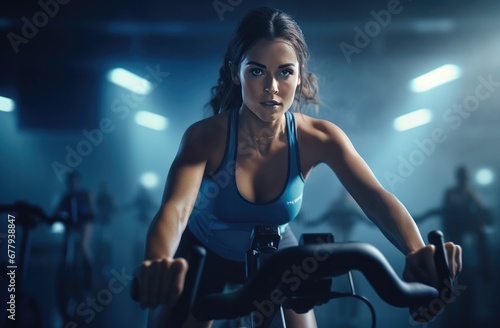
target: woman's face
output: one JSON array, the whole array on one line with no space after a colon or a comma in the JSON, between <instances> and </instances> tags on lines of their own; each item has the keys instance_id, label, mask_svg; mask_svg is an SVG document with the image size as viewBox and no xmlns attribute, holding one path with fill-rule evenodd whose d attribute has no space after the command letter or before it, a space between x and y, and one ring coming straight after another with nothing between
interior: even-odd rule
<instances>
[{"instance_id":1,"label":"woman's face","mask_svg":"<svg viewBox=\"0 0 500 328\"><path fill-rule=\"evenodd\" d=\"M243 58L235 79L237 84L241 84L243 104L262 120L268 122L274 121L290 108L293 102L297 87L300 83L298 59L294 50L291 46L279 39L271 40L265 39L261 39L251 48Z\"/></svg>"}]
</instances>

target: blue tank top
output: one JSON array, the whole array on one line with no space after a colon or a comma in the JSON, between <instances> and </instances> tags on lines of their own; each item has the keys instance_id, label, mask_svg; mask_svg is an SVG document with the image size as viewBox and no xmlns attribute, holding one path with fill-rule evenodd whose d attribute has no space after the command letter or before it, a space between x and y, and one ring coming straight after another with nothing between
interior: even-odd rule
<instances>
[{"instance_id":1,"label":"blue tank top","mask_svg":"<svg viewBox=\"0 0 500 328\"><path fill-rule=\"evenodd\" d=\"M188 222L188 227L201 243L223 257L236 261L244 261L246 252L250 246L252 229L257 225L278 225L283 233L289 222L295 218L300 211L304 186L304 178L301 172L296 131L294 117L291 112L286 112L286 125L288 145L288 171L286 185L277 198L271 201L263 203L254 203L244 198L240 193L237 187L235 173L238 145L238 110L234 109L229 113L228 126L228 134L224 157L219 167L211 176L203 178L194 208Z\"/></svg>"}]
</instances>

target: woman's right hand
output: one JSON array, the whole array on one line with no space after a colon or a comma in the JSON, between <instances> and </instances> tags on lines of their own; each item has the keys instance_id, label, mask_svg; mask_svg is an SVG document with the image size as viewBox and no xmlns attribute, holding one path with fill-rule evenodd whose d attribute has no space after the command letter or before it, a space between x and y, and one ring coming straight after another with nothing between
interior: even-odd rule
<instances>
[{"instance_id":1,"label":"woman's right hand","mask_svg":"<svg viewBox=\"0 0 500 328\"><path fill-rule=\"evenodd\" d=\"M141 264L135 271L135 275L137 280L138 295L138 301L142 308L154 308L159 305L164 304L172 306L176 303L183 291L186 274L188 267L187 261L183 258L170 259L164 258L155 260L144 260Z\"/></svg>"}]
</instances>

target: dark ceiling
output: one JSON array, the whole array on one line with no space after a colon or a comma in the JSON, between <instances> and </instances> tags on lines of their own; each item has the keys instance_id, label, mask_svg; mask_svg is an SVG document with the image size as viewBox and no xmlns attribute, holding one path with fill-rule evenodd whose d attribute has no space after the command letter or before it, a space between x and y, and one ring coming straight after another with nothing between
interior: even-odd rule
<instances>
[{"instance_id":1,"label":"dark ceiling","mask_svg":"<svg viewBox=\"0 0 500 328\"><path fill-rule=\"evenodd\" d=\"M381 65L387 70L403 66L408 70L399 70L400 76L410 78L426 67L419 67L420 58L465 55L462 59L470 64L466 72L473 80L482 69L486 71L498 70L497 58L499 53L492 53L491 37L500 38L499 18L500 8L497 1L453 1L449 0L429 1L328 1L324 0L298 1L209 0L203 1L135 1L57 0L24 1L3 1L0 10L1 56L0 91L17 99L21 127L75 128L95 121L96 113L62 113L60 107L46 104L66 104L68 108L79 108L70 102L81 90L99 86L98 79L109 63L126 58L148 58L156 60L177 59L190 60L221 55L221 51L239 19L251 8L265 5L281 8L296 17L316 54L329 57L336 65L338 73L358 76L360 85L366 84L364 96L369 100L397 91L401 86L399 81L390 81L391 75L376 71ZM347 63L339 45L343 41L353 43L355 26L364 27L373 17L372 11L387 10L388 6L398 6L400 13L391 17L391 22L361 55L351 55L357 62L355 66ZM338 96L334 104L354 107L352 98L360 97L346 84L337 89ZM97 100L88 98L84 108L91 108ZM382 83L374 78L375 73L386 79ZM54 115L59 116L59 125L49 118ZM480 53L476 62L472 56L475 50ZM34 23L40 26L34 31L29 25ZM490 53L481 57L481 48Z\"/></svg>"}]
</instances>

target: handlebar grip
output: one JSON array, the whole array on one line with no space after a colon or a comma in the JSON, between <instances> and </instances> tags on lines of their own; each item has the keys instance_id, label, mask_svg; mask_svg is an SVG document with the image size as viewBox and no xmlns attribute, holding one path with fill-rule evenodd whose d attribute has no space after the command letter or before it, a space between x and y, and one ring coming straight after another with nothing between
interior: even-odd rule
<instances>
[{"instance_id":1,"label":"handlebar grip","mask_svg":"<svg viewBox=\"0 0 500 328\"><path fill-rule=\"evenodd\" d=\"M188 260L189 266L186 276L183 293L174 307L171 320L172 327L181 327L188 315L195 300L202 274L206 256L206 249L200 246L193 246L190 250L187 260Z\"/></svg>"},{"instance_id":2,"label":"handlebar grip","mask_svg":"<svg viewBox=\"0 0 500 328\"><path fill-rule=\"evenodd\" d=\"M439 291L441 292L447 289L452 289L448 291L453 293L453 282L450 271L448 259L446 255L444 244L444 237L443 233L439 230L434 230L428 233L428 237L429 243L434 245L435 249L434 260L436 268L439 281Z\"/></svg>"},{"instance_id":3,"label":"handlebar grip","mask_svg":"<svg viewBox=\"0 0 500 328\"><path fill-rule=\"evenodd\" d=\"M206 255L206 249L200 246L193 246L188 253L187 259L189 266L186 276L183 293L172 310L172 316L169 320L173 327L180 327L187 317L196 297L204 266ZM139 301L139 285L137 277L134 277L132 281L130 293L131 293L131 297L135 302Z\"/></svg>"},{"instance_id":4,"label":"handlebar grip","mask_svg":"<svg viewBox=\"0 0 500 328\"><path fill-rule=\"evenodd\" d=\"M440 297L439 302L434 304L439 304L443 307L446 305L446 300L450 300L454 292L454 282L450 272L448 260L444 244L444 234L439 230L429 231L428 238L429 243L435 246L434 258L434 262L438 278L438 294ZM432 321L436 315L440 313L443 308L436 309L437 308L432 308L432 304L437 300L433 300L432 302L419 308L418 310L414 308L410 308L410 313L415 321L423 323L425 322ZM428 314L423 316L422 313Z\"/></svg>"}]
</instances>

